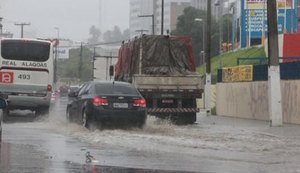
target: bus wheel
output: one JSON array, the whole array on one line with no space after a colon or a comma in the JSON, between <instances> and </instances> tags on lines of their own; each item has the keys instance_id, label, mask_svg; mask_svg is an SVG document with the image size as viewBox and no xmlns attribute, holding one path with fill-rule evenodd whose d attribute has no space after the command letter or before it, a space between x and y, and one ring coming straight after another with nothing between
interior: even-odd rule
<instances>
[{"instance_id":1,"label":"bus wheel","mask_svg":"<svg viewBox=\"0 0 300 173\"><path fill-rule=\"evenodd\" d=\"M2 110L3 112L3 117L2 118L3 122L7 122L9 114L9 110L8 109L4 109Z\"/></svg>"}]
</instances>

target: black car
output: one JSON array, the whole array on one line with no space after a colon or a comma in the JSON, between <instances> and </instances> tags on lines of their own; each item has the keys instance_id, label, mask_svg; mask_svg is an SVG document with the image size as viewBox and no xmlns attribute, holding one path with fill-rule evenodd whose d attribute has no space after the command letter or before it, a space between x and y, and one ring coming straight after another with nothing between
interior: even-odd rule
<instances>
[{"instance_id":1,"label":"black car","mask_svg":"<svg viewBox=\"0 0 300 173\"><path fill-rule=\"evenodd\" d=\"M67 119L71 122L76 122L82 124L84 127L89 128L95 125L102 125L108 123L118 123L136 126L141 128L145 124L146 118L146 101L141 95L135 87L128 83L123 82L107 81L102 81L100 82L88 82L84 84L78 92L72 92L68 95L74 99L70 102L67 107Z\"/></svg>"}]
</instances>

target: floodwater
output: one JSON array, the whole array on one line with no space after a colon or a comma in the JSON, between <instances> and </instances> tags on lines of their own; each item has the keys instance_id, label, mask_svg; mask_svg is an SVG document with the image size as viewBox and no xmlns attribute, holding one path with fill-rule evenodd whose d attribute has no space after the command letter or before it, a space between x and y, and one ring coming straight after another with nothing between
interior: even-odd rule
<instances>
[{"instance_id":1,"label":"floodwater","mask_svg":"<svg viewBox=\"0 0 300 173\"><path fill-rule=\"evenodd\" d=\"M197 124L186 126L176 126L167 121L158 120L150 116L145 127L141 129L131 129L127 130L117 129L89 131L79 125L66 122L65 117L65 107L67 100L61 97L57 102L48 118L34 119L34 117L26 118L23 114L30 115L30 112L16 112L17 117L13 117L9 123L3 125L3 141L1 145L1 155L0 172L231 172L300 172L300 126L294 125L284 125L284 127L275 128L269 127L268 122L247 120L232 118L199 115Z\"/></svg>"}]
</instances>

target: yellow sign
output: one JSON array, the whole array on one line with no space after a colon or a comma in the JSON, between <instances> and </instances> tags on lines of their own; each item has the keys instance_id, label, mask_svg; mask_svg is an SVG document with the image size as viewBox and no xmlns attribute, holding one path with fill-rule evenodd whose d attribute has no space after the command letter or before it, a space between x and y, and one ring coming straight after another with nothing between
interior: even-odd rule
<instances>
[{"instance_id":1,"label":"yellow sign","mask_svg":"<svg viewBox=\"0 0 300 173\"><path fill-rule=\"evenodd\" d=\"M241 66L225 68L222 69L222 81L225 82L240 82L249 81L253 81L253 66L251 65L244 65L242 66Z\"/></svg>"},{"instance_id":2,"label":"yellow sign","mask_svg":"<svg viewBox=\"0 0 300 173\"><path fill-rule=\"evenodd\" d=\"M245 7L243 8L251 10L260 9L266 9L267 7L267 1L265 0L246 0L245 3ZM277 0L277 8L280 9L293 9L294 0Z\"/></svg>"}]
</instances>

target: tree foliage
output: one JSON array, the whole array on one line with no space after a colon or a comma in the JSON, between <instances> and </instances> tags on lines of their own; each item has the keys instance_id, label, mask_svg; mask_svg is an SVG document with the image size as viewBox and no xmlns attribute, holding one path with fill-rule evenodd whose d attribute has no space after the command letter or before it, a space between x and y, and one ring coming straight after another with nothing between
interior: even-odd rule
<instances>
[{"instance_id":1,"label":"tree foliage","mask_svg":"<svg viewBox=\"0 0 300 173\"><path fill-rule=\"evenodd\" d=\"M203 44L204 42L204 47L206 46L206 42L204 37L203 36L203 31L205 35L206 23L206 11L200 10L193 7L188 7L184 9L184 11L183 15L179 16L177 20L177 29L171 32L172 35L186 35L191 37L193 41L193 47L197 65L201 65L203 61L202 59L201 52L203 49ZM218 26L215 19L212 19L212 31L211 29L212 37L212 56L217 55L219 52L219 41ZM199 21L200 18L203 21Z\"/></svg>"},{"instance_id":2,"label":"tree foliage","mask_svg":"<svg viewBox=\"0 0 300 173\"><path fill-rule=\"evenodd\" d=\"M103 36L103 40L106 42L113 42L125 40L129 39L130 35L130 33L129 29L124 30L122 34L122 32L121 29L117 26L115 26L113 30L109 30L104 33Z\"/></svg>"},{"instance_id":3,"label":"tree foliage","mask_svg":"<svg viewBox=\"0 0 300 173\"><path fill-rule=\"evenodd\" d=\"M232 14L224 14L226 15L222 16L222 25L223 37L222 41L228 43L230 43L232 40Z\"/></svg>"},{"instance_id":4,"label":"tree foliage","mask_svg":"<svg viewBox=\"0 0 300 173\"><path fill-rule=\"evenodd\" d=\"M100 29L96 28L93 24L93 27L92 25L89 31L90 37L89 39L88 37L88 43L90 44L94 44L99 42L101 36L101 32Z\"/></svg>"},{"instance_id":5,"label":"tree foliage","mask_svg":"<svg viewBox=\"0 0 300 173\"><path fill-rule=\"evenodd\" d=\"M75 49L71 49L69 55L69 59L67 60L61 60L57 63L58 65L58 74L60 78L76 79L82 82L92 80L93 70L92 60L93 58L93 53L90 49L83 47L82 54L82 61L81 66L82 72L81 70L81 75L79 74L80 58L80 48Z\"/></svg>"}]
</instances>

